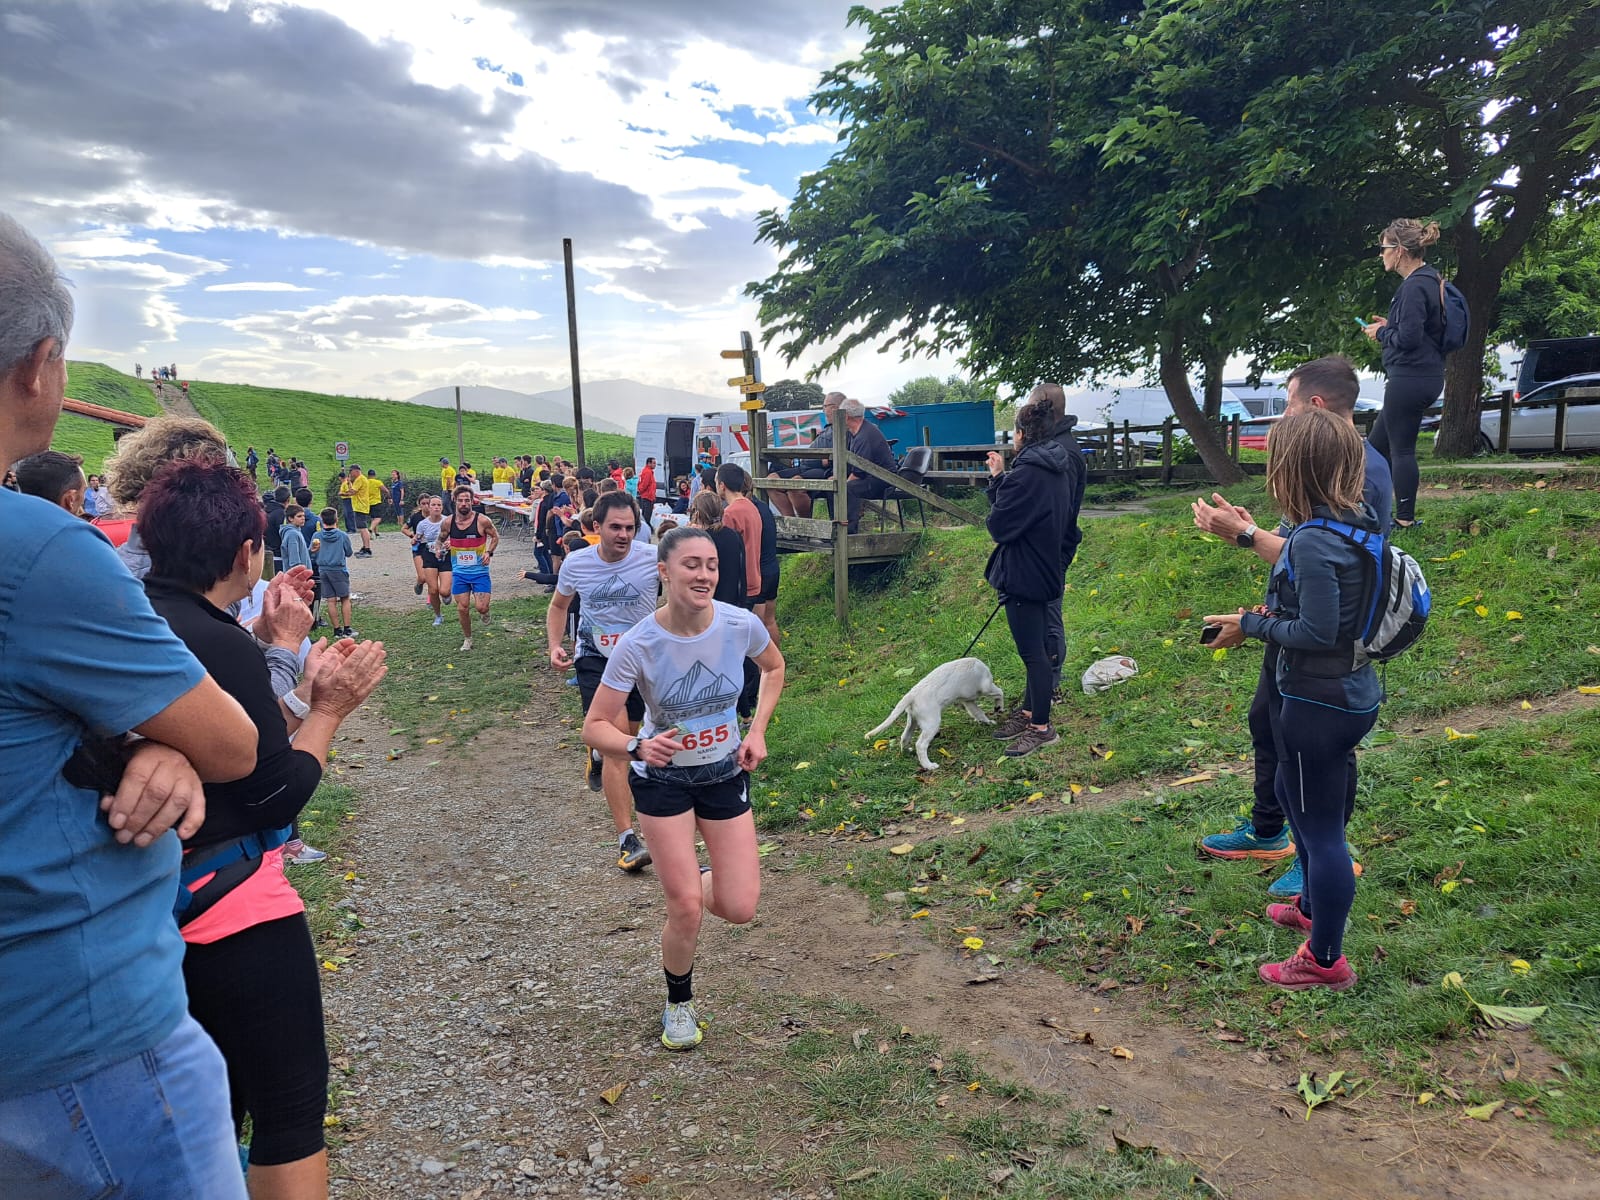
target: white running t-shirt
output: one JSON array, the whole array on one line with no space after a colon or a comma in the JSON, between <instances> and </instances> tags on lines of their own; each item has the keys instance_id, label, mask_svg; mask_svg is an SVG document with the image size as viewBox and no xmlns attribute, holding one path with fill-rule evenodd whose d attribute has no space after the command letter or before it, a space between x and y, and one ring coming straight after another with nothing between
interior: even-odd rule
<instances>
[{"instance_id":1,"label":"white running t-shirt","mask_svg":"<svg viewBox=\"0 0 1600 1200\"><path fill-rule=\"evenodd\" d=\"M690 638L671 634L653 617L634 626L612 651L601 682L625 694L637 686L647 709L640 737L646 738L675 727L685 746L666 768L657 768L635 761L631 767L638 774L686 785L716 782L736 774L734 755L741 741L736 705L743 686L744 659L760 655L771 640L763 623L753 612L715 601L713 619L707 631Z\"/></svg>"},{"instance_id":2,"label":"white running t-shirt","mask_svg":"<svg viewBox=\"0 0 1600 1200\"><path fill-rule=\"evenodd\" d=\"M634 540L623 560L611 564L602 559L595 545L569 553L562 564L556 586L559 594L570 597L576 593L580 599L576 656L588 655L609 657L621 636L656 611L659 591L658 553L656 546Z\"/></svg>"}]
</instances>

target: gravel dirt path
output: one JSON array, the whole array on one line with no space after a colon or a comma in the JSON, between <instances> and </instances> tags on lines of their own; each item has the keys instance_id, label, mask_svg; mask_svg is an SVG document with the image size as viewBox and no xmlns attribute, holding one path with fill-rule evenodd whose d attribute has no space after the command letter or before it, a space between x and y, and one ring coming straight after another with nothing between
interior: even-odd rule
<instances>
[{"instance_id":1,"label":"gravel dirt path","mask_svg":"<svg viewBox=\"0 0 1600 1200\"><path fill-rule=\"evenodd\" d=\"M767 838L761 915L739 931L708 919L696 972L697 1005L710 1023L705 1043L691 1054L670 1054L659 1046L661 897L652 873L618 873L602 798L582 787L580 750L560 678L549 673L514 720L467 742L384 758L385 722L369 706L347 724L337 745L343 780L359 791L347 906L363 927L325 985L338 1117L333 1196L469 1200L492 1196L830 1197L841 1193L819 1155L828 1131L760 1127L759 1113L786 1111L785 1044L802 1010L848 1002L971 1053L991 1072L1063 1097L1088 1116L1091 1140L1106 1146L1114 1133L1191 1162L1219 1194L1249 1200L1320 1200L1343 1197L1575 1200L1594 1196L1594 1160L1529 1122L1487 1126L1380 1094L1307 1125L1291 1084L1302 1068L1297 1056L1248 1052L1146 1013L1140 996L1083 992L1045 971L1009 965L998 981L974 986L970 966L902 920L877 917L859 894L822 877L842 868L849 849L799 834ZM364 603L415 611L406 541L385 535L353 574ZM1532 1063L1543 1054L1530 1040L1467 1048L1474 1069L1496 1070L1507 1047ZM496 582L510 582L532 550L513 536L495 561ZM394 663L386 687L407 687L404 664ZM1350 1065L1319 1056L1313 1070ZM626 1083L613 1105L600 1094Z\"/></svg>"}]
</instances>

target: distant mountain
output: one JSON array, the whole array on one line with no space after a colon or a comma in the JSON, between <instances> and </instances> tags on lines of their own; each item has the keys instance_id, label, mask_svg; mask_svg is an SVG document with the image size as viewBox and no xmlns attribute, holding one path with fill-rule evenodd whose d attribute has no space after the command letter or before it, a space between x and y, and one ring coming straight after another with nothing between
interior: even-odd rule
<instances>
[{"instance_id":1,"label":"distant mountain","mask_svg":"<svg viewBox=\"0 0 1600 1200\"><path fill-rule=\"evenodd\" d=\"M616 433L632 436L638 416L648 413L701 413L731 407L727 398L716 398L674 389L648 385L625 379L585 381L582 390L585 430ZM572 427L573 420L570 390L563 388L532 394L485 386L463 386L461 390L463 410L511 416ZM440 387L412 397L409 402L439 408L454 408L454 387Z\"/></svg>"}]
</instances>

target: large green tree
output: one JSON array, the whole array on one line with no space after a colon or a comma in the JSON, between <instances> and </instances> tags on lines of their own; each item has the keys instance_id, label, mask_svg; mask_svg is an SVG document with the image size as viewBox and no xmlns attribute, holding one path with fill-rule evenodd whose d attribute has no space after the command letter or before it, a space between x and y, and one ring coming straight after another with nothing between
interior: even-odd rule
<instances>
[{"instance_id":1,"label":"large green tree","mask_svg":"<svg viewBox=\"0 0 1600 1200\"><path fill-rule=\"evenodd\" d=\"M1375 295L1386 287L1369 252L1389 217L1436 213L1450 226L1462 290L1485 312L1505 265L1556 200L1593 184L1582 168L1581 117L1600 90L1558 106L1526 64L1545 50L1561 79L1594 67L1593 39L1582 41L1600 0L1538 4L1310 3L1287 0L1171 0L1151 4L1046 0L911 0L884 12L852 11L869 36L861 56L827 74L813 102L843 123L842 145L824 170L805 178L789 211L764 214L760 234L785 252L778 271L750 288L788 357L826 344L825 368L865 342L899 347L904 354L958 350L974 372L1022 387L1041 377L1067 379L1144 370L1160 378L1185 429L1217 479L1236 475L1188 382L1197 371L1214 400L1230 355L1322 354L1350 336L1345 282L1366 262ZM1474 409L1482 371L1480 343L1452 361L1452 394L1469 385ZM1527 171L1507 173L1520 153Z\"/></svg>"},{"instance_id":2,"label":"large green tree","mask_svg":"<svg viewBox=\"0 0 1600 1200\"><path fill-rule=\"evenodd\" d=\"M997 401L997 390L991 385L953 375L944 380L932 375L926 375L909 380L887 395L887 403L899 407L927 404L969 402L986 402L992 405Z\"/></svg>"},{"instance_id":3,"label":"large green tree","mask_svg":"<svg viewBox=\"0 0 1600 1200\"><path fill-rule=\"evenodd\" d=\"M1600 208L1573 212L1558 218L1542 236L1528 246L1521 259L1508 270L1499 292L1490 323L1492 341L1520 346L1536 338L1573 337L1600 335Z\"/></svg>"},{"instance_id":4,"label":"large green tree","mask_svg":"<svg viewBox=\"0 0 1600 1200\"><path fill-rule=\"evenodd\" d=\"M792 379L782 379L768 385L762 396L765 406L770 411L797 411L821 408L825 393L821 386L813 382L805 382Z\"/></svg>"}]
</instances>

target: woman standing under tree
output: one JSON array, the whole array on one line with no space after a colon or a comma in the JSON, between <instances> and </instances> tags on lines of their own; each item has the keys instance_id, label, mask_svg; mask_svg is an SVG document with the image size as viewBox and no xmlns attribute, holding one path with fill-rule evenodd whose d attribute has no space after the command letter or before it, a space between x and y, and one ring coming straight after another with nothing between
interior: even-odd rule
<instances>
[{"instance_id":1,"label":"woman standing under tree","mask_svg":"<svg viewBox=\"0 0 1600 1200\"><path fill-rule=\"evenodd\" d=\"M1393 525L1405 529L1416 523L1415 508L1419 479L1416 444L1422 416L1440 395L1444 384L1444 353L1442 344L1445 328L1442 278L1423 258L1426 248L1437 242L1440 234L1438 223L1399 218L1383 230L1378 248L1384 268L1402 277L1387 314L1364 327L1367 336L1380 344L1387 379L1382 410L1370 433L1371 444L1389 461L1395 490Z\"/></svg>"},{"instance_id":2,"label":"woman standing under tree","mask_svg":"<svg viewBox=\"0 0 1600 1200\"><path fill-rule=\"evenodd\" d=\"M658 564L666 605L625 633L611 653L582 729L585 743L606 756L631 758L630 780L636 812L665 894L668 916L661 941L667 996L661 1041L670 1050L688 1050L703 1040L693 1000L692 973L700 924L707 911L734 925L754 918L760 888L759 857L749 796L749 774L766 758L765 733L783 687L785 662L754 613L713 599L720 572L715 542L704 528L685 527L670 530L659 543ZM746 656L753 657L761 673L757 709L742 739L736 711ZM645 700L646 716L638 737L628 735L624 703L635 686ZM696 834L705 842L711 866L698 865Z\"/></svg>"},{"instance_id":3,"label":"woman standing under tree","mask_svg":"<svg viewBox=\"0 0 1600 1200\"><path fill-rule=\"evenodd\" d=\"M1068 452L1051 437L1055 422L1048 404L1032 404L1018 409L1015 442L1019 449L1007 471L1003 455L993 450L986 455L990 472L988 530L996 542L984 576L998 593L1027 678L1022 701L994 730L995 739L1010 742L1004 753L1017 758L1060 741L1049 720L1055 682L1046 640L1048 605L1063 594L1064 572L1061 545L1071 515L1066 480Z\"/></svg>"}]
</instances>

